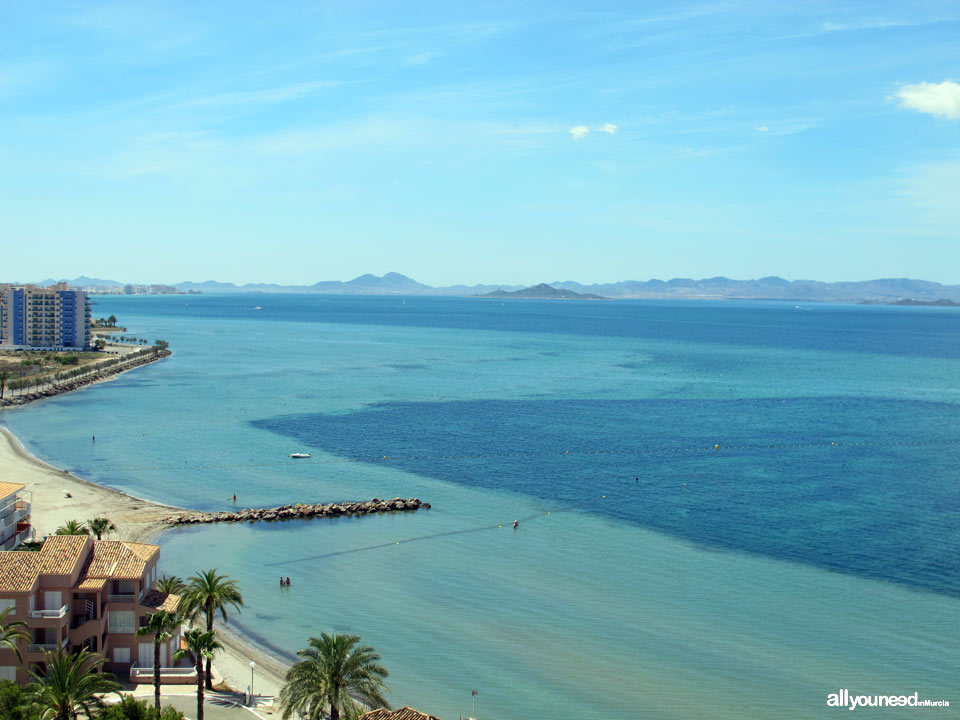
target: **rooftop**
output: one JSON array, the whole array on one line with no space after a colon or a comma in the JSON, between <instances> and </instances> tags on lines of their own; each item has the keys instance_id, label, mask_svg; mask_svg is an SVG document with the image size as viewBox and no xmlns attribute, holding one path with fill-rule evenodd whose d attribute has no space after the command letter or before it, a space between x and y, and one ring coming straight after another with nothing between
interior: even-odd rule
<instances>
[{"instance_id":1,"label":"rooftop","mask_svg":"<svg viewBox=\"0 0 960 720\"><path fill-rule=\"evenodd\" d=\"M147 544L118 541L96 541L87 536L54 535L47 538L39 552L21 551L0 551L0 592L25 592L31 590L40 575L71 575L82 561L86 560L87 564L76 587L80 590L93 591L102 589L108 579L139 579L145 574L147 563L159 553L159 546ZM165 598L160 603L173 602L175 607L179 600Z\"/></svg>"},{"instance_id":2,"label":"rooftop","mask_svg":"<svg viewBox=\"0 0 960 720\"><path fill-rule=\"evenodd\" d=\"M5 498L24 489L25 485L20 483L0 482L0 499Z\"/></svg>"},{"instance_id":3,"label":"rooftop","mask_svg":"<svg viewBox=\"0 0 960 720\"><path fill-rule=\"evenodd\" d=\"M361 716L360 720L440 720L439 718L421 712L409 707L405 707L395 710L390 710L383 708L372 711Z\"/></svg>"}]
</instances>

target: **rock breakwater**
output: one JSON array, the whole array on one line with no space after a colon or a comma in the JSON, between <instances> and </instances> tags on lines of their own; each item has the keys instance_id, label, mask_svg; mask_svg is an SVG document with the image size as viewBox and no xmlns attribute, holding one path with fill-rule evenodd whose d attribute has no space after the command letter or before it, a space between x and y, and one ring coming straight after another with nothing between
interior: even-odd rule
<instances>
[{"instance_id":1,"label":"rock breakwater","mask_svg":"<svg viewBox=\"0 0 960 720\"><path fill-rule=\"evenodd\" d=\"M187 512L175 514L162 518L162 522L172 526L226 522L243 522L274 521L320 517L334 517L350 515L363 515L390 512L413 511L420 509L429 509L431 505L416 498L405 499L397 497L390 500L372 499L370 501L308 504L299 503L270 508L246 509L235 511L222 511L213 513L201 512Z\"/></svg>"}]
</instances>

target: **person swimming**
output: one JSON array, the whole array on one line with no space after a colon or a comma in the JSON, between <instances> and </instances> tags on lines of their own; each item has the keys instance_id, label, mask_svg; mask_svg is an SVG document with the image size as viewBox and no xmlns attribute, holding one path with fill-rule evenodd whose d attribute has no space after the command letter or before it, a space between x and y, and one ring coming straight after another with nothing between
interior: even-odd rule
<instances>
[{"instance_id":1,"label":"person swimming","mask_svg":"<svg viewBox=\"0 0 960 720\"><path fill-rule=\"evenodd\" d=\"M518 528L519 521L517 520L516 519L513 523L513 528L516 529Z\"/></svg>"}]
</instances>

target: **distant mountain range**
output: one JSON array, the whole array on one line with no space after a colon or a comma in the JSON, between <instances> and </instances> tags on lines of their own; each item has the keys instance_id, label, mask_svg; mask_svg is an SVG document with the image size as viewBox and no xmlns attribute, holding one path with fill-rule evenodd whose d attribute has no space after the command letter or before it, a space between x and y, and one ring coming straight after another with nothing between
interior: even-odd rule
<instances>
[{"instance_id":1,"label":"distant mountain range","mask_svg":"<svg viewBox=\"0 0 960 720\"><path fill-rule=\"evenodd\" d=\"M260 283L240 285L214 281L177 283L175 287L182 291L196 290L206 293L227 292L264 292L476 296L497 292L510 293L518 291L548 293L544 288L607 298L746 299L853 302L870 301L885 303L903 300L931 301L942 300L960 301L960 285L948 285L915 279L895 278L853 282L830 283L808 280L790 281L773 276L752 280L736 280L724 277L701 279L676 278L666 281L655 279L645 281L629 280L619 282L586 285L573 281L552 282L527 288L520 285L489 285L430 287L394 271L379 277L368 273L348 281L321 281L312 285L298 286ZM67 282L73 286L107 290L124 286L121 282L81 276ZM57 281L48 279L39 284L49 285Z\"/></svg>"}]
</instances>

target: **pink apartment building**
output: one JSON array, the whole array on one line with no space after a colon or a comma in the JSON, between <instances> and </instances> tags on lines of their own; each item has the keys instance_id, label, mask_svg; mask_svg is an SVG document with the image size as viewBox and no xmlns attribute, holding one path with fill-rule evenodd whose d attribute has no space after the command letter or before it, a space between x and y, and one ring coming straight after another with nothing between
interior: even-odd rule
<instances>
[{"instance_id":1,"label":"pink apartment building","mask_svg":"<svg viewBox=\"0 0 960 720\"><path fill-rule=\"evenodd\" d=\"M88 536L49 536L39 551L0 551L0 609L14 607L7 619L26 622L32 638L20 646L24 664L31 665L43 662L42 650L73 652L85 647L107 659L104 669L116 674L121 681L152 682L154 646L152 637L136 637L136 629L144 625L148 614L159 610L176 611L180 597L155 590L159 545L95 539ZM28 673L18 662L13 650L0 648L0 677L22 683L28 680ZM196 676L190 668L164 669L164 682L193 682ZM172 652L180 647L180 634L178 630L174 637L161 645L161 668L171 666Z\"/></svg>"}]
</instances>

